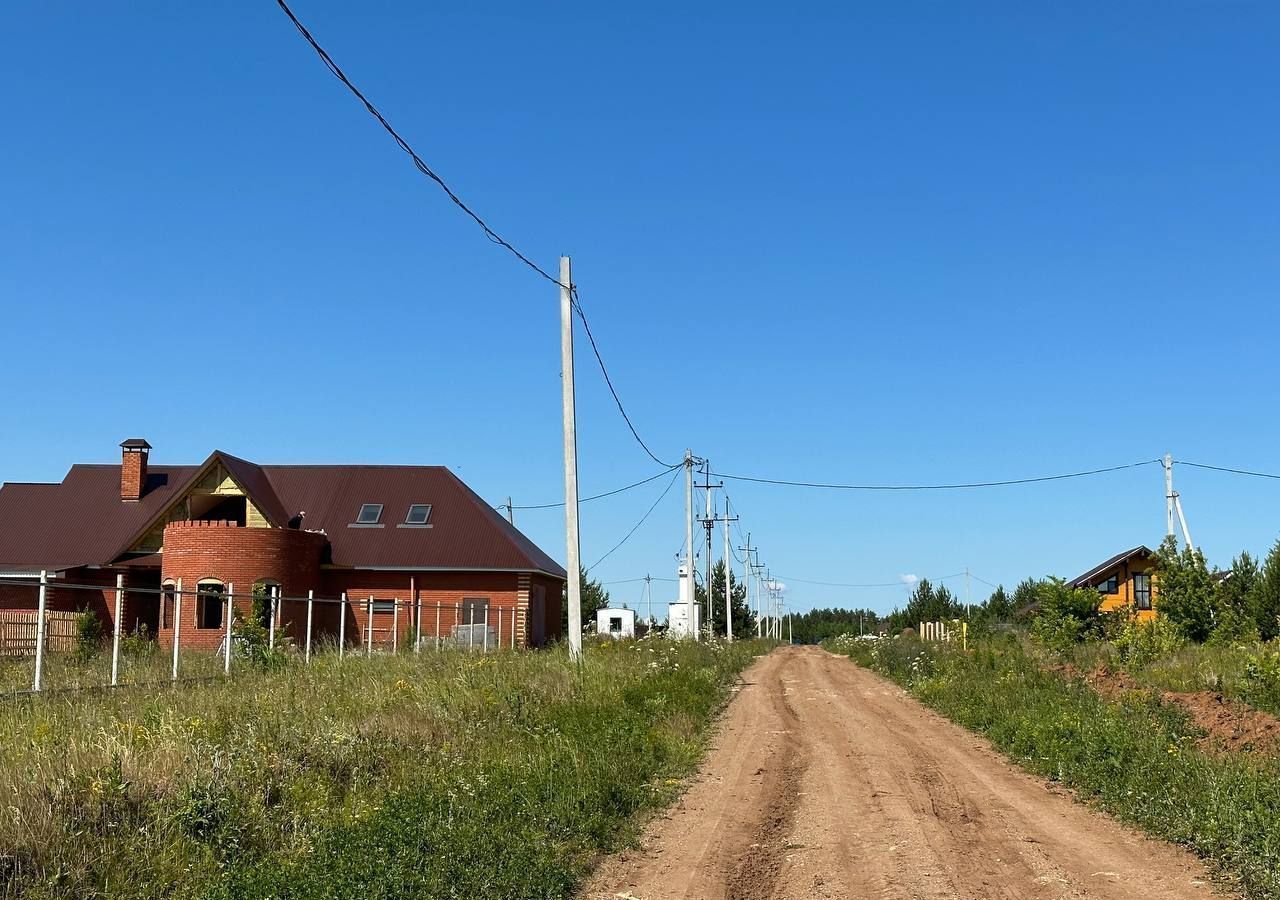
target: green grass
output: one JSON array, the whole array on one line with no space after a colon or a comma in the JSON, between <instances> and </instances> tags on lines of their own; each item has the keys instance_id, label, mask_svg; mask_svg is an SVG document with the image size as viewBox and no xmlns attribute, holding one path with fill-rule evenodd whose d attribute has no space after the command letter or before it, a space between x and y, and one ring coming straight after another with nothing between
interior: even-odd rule
<instances>
[{"instance_id":1,"label":"green grass","mask_svg":"<svg viewBox=\"0 0 1280 900\"><path fill-rule=\"evenodd\" d=\"M702 754L706 727L738 673L762 647L749 643L713 647L645 641L592 647L579 668L560 650L479 655L451 652L365 658L320 656L308 668L293 660L280 672L241 671L234 679L215 683L2 701L0 722L0 897L568 897L597 852L618 847L633 836L638 813L665 803Z\"/></svg>"},{"instance_id":2,"label":"green grass","mask_svg":"<svg viewBox=\"0 0 1280 900\"><path fill-rule=\"evenodd\" d=\"M982 734L1026 769L1071 787L1078 796L1156 836L1188 846L1212 863L1251 898L1280 898L1280 770L1275 763L1239 755L1208 756L1195 748L1196 731L1181 712L1147 696L1133 695L1118 703L1106 701L1089 688L1047 671L1013 639L984 641L969 653L907 639L896 639L869 644L844 639L829 643L830 648L897 681L927 704L962 725Z\"/></svg>"}]
</instances>

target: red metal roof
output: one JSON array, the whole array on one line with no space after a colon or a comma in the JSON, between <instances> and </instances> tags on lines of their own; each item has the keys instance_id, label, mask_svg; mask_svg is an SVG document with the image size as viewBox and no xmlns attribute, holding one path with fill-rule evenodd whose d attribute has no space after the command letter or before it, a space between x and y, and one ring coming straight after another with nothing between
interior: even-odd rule
<instances>
[{"instance_id":1,"label":"red metal roof","mask_svg":"<svg viewBox=\"0 0 1280 900\"><path fill-rule=\"evenodd\" d=\"M59 484L6 484L0 487L0 568L12 570L47 568L52 570L113 563L178 499L209 464L218 459L273 525L282 527L300 513L305 513L301 527L327 534L333 565L361 568L540 571L562 578L565 570L443 466L263 466L216 451L200 466L149 466L146 489L139 502L121 501L119 465L76 465ZM383 504L379 527L352 527L362 504ZM429 527L402 527L412 504L431 504Z\"/></svg>"}]
</instances>

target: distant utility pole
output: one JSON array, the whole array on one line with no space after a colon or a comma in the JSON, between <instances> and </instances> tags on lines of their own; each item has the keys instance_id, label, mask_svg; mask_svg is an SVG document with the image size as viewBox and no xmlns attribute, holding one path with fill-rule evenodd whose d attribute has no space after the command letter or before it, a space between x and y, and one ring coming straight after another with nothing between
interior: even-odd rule
<instances>
[{"instance_id":1,"label":"distant utility pole","mask_svg":"<svg viewBox=\"0 0 1280 900\"><path fill-rule=\"evenodd\" d=\"M750 532L746 534L745 546L737 548L742 551L744 555L743 559L744 563L744 578L745 602L747 610L751 610L751 556L752 550L750 544Z\"/></svg>"},{"instance_id":2,"label":"distant utility pole","mask_svg":"<svg viewBox=\"0 0 1280 900\"><path fill-rule=\"evenodd\" d=\"M715 485L711 484L710 479L711 469L709 460L704 460L705 483L703 486L706 493L706 517L702 520L706 531L706 544L707 552L706 565L707 569L706 588L707 625L709 638L714 637L714 610L712 594L712 574L713 558L712 539L714 524L716 520L713 508L712 491L718 488L722 488L724 484Z\"/></svg>"},{"instance_id":3,"label":"distant utility pole","mask_svg":"<svg viewBox=\"0 0 1280 900\"><path fill-rule=\"evenodd\" d=\"M1181 527L1187 548L1195 549L1191 538L1180 499L1180 495L1173 487L1173 459L1170 454L1166 454L1163 460L1165 474L1167 525L1167 537L1174 537L1175 533L1174 515L1176 514Z\"/></svg>"},{"instance_id":4,"label":"distant utility pole","mask_svg":"<svg viewBox=\"0 0 1280 900\"><path fill-rule=\"evenodd\" d=\"M570 257L561 256L559 269L561 326L562 386L567 565L568 638L571 660L580 661L582 652L581 587L576 429L576 402L575 397L571 276Z\"/></svg>"},{"instance_id":5,"label":"distant utility pole","mask_svg":"<svg viewBox=\"0 0 1280 900\"><path fill-rule=\"evenodd\" d=\"M694 571L693 524L693 472L694 458L690 449L686 449L684 461L686 489L686 536L685 540L686 552L685 576L687 580L687 616L688 626L695 641L700 639L696 622L696 606L695 587L693 581Z\"/></svg>"},{"instance_id":6,"label":"distant utility pole","mask_svg":"<svg viewBox=\"0 0 1280 900\"><path fill-rule=\"evenodd\" d=\"M966 617L967 618L971 616L970 592L970 574L969 567L966 567L965 572L965 595Z\"/></svg>"},{"instance_id":7,"label":"distant utility pole","mask_svg":"<svg viewBox=\"0 0 1280 900\"><path fill-rule=\"evenodd\" d=\"M648 625L653 626L652 605L652 601L651 576L647 573L645 577L645 585Z\"/></svg>"},{"instance_id":8,"label":"distant utility pole","mask_svg":"<svg viewBox=\"0 0 1280 900\"><path fill-rule=\"evenodd\" d=\"M730 565L731 553L729 527L731 522L736 522L741 517L729 515L729 502L726 496L726 505L725 514L722 520L724 536L724 582L725 594L726 638L728 642L732 642L733 638L731 576L731 569Z\"/></svg>"},{"instance_id":9,"label":"distant utility pole","mask_svg":"<svg viewBox=\"0 0 1280 900\"><path fill-rule=\"evenodd\" d=\"M508 516L509 523L514 526L514 518L513 511L512 498L508 496L506 505Z\"/></svg>"}]
</instances>

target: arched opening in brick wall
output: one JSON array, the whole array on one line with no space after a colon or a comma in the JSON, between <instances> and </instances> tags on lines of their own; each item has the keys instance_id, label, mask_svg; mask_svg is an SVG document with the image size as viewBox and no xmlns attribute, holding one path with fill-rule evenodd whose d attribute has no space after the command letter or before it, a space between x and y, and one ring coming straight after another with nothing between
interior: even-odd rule
<instances>
[{"instance_id":1,"label":"arched opening in brick wall","mask_svg":"<svg viewBox=\"0 0 1280 900\"><path fill-rule=\"evenodd\" d=\"M225 587L221 581L214 579L201 579L197 585L196 612L196 628L203 630L221 630L224 625Z\"/></svg>"}]
</instances>

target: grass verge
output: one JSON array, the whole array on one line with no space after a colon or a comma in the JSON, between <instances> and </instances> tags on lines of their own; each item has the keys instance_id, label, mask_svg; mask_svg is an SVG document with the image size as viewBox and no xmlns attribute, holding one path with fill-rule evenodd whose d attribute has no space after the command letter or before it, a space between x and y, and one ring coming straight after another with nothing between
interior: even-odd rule
<instances>
[{"instance_id":1,"label":"grass verge","mask_svg":"<svg viewBox=\"0 0 1280 900\"><path fill-rule=\"evenodd\" d=\"M1080 797L1158 837L1183 844L1207 859L1251 898L1280 899L1280 767L1242 755L1208 756L1194 747L1198 733L1182 712L1143 695L1129 695L1120 702L1108 702L1088 688L1045 671L1014 639L986 641L970 652L904 639L870 642L836 639L827 646L896 681L928 705L962 725L984 735L1026 769L1071 787Z\"/></svg>"},{"instance_id":2,"label":"grass verge","mask_svg":"<svg viewBox=\"0 0 1280 900\"><path fill-rule=\"evenodd\" d=\"M712 646L643 641L593 646L579 668L561 651L480 656L455 652L366 659L322 657L275 672L247 672L215 684L6 701L0 714L0 897L567 897L597 853L615 848L633 835L637 812L663 804L701 756L706 728L738 673L761 648L750 643Z\"/></svg>"}]
</instances>

